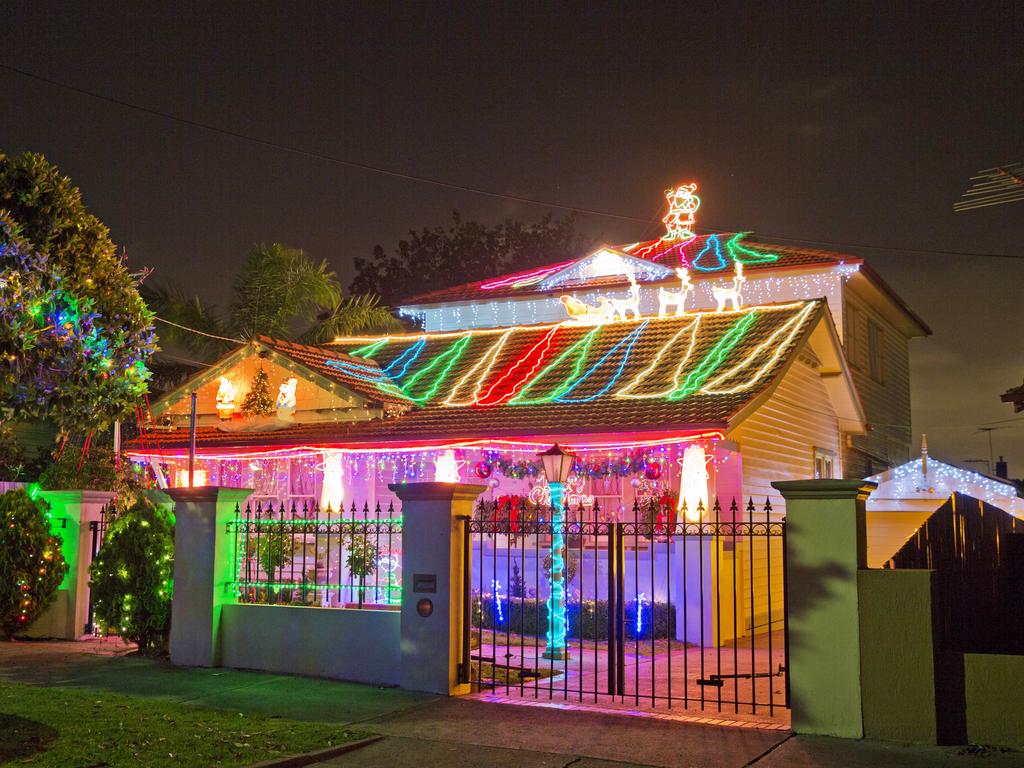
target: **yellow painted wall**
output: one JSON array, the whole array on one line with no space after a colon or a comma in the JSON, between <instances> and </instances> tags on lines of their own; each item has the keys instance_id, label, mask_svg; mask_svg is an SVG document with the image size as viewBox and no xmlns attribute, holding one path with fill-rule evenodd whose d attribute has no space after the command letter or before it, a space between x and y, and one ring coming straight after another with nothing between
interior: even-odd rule
<instances>
[{"instance_id":1,"label":"yellow painted wall","mask_svg":"<svg viewBox=\"0 0 1024 768\"><path fill-rule=\"evenodd\" d=\"M870 511L866 513L867 533L867 563L869 568L882 568L885 564L921 526L933 512L931 511L904 511L894 512Z\"/></svg>"},{"instance_id":2,"label":"yellow painted wall","mask_svg":"<svg viewBox=\"0 0 1024 768\"><path fill-rule=\"evenodd\" d=\"M298 381L296 391L297 409L293 420L301 423L363 419L370 415L362 406L363 399L345 392L335 393L327 390L295 371L290 370L269 359L261 359L253 353L223 373L236 387L236 410L240 408L258 370L261 366L268 373L272 399L276 400L279 386L289 378L295 377ZM216 396L219 386L219 376L197 389L197 412L201 426L219 423L216 406ZM166 414L171 415L179 425L187 421L190 408L190 400L186 394L173 402L158 415L158 419Z\"/></svg>"}]
</instances>

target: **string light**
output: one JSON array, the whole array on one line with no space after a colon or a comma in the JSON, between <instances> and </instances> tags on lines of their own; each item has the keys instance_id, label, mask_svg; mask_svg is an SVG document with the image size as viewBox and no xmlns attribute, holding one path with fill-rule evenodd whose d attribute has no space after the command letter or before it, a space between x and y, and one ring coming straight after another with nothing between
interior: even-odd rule
<instances>
[{"instance_id":1,"label":"string light","mask_svg":"<svg viewBox=\"0 0 1024 768\"><path fill-rule=\"evenodd\" d=\"M391 340L388 337L379 341L371 343L357 349L353 350L348 353L350 356L357 357L370 358Z\"/></svg>"},{"instance_id":2,"label":"string light","mask_svg":"<svg viewBox=\"0 0 1024 768\"><path fill-rule=\"evenodd\" d=\"M476 403L483 380L487 379L496 359L509 338L517 328L507 329L470 370L460 378L447 398L443 401L443 405L451 407L467 406ZM476 379L476 383L472 393L468 399L456 400L463 385L482 367L484 372Z\"/></svg>"},{"instance_id":3,"label":"string light","mask_svg":"<svg viewBox=\"0 0 1024 768\"><path fill-rule=\"evenodd\" d=\"M719 271L725 269L728 265L722 253L721 245L718 234L708 236L704 247L700 252L692 264L693 268L704 272ZM716 262L710 266L702 264L704 257L710 251L712 251Z\"/></svg>"},{"instance_id":4,"label":"string light","mask_svg":"<svg viewBox=\"0 0 1024 768\"><path fill-rule=\"evenodd\" d=\"M479 286L482 290L492 290L507 287L519 288L540 281L545 277L562 269L576 260L572 260L524 273L519 273L496 280L490 281L483 283Z\"/></svg>"}]
</instances>

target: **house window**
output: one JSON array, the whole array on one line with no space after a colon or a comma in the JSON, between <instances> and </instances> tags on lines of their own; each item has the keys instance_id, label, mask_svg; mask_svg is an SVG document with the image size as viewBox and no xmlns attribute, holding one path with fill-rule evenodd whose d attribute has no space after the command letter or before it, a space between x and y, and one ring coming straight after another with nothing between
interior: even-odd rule
<instances>
[{"instance_id":1,"label":"house window","mask_svg":"<svg viewBox=\"0 0 1024 768\"><path fill-rule=\"evenodd\" d=\"M870 320L867 324L867 344L869 376L880 384L884 380L884 332L878 324Z\"/></svg>"},{"instance_id":2,"label":"house window","mask_svg":"<svg viewBox=\"0 0 1024 768\"><path fill-rule=\"evenodd\" d=\"M814 479L830 479L834 478L834 452L825 449L815 448L813 453L814 467Z\"/></svg>"},{"instance_id":3,"label":"house window","mask_svg":"<svg viewBox=\"0 0 1024 768\"><path fill-rule=\"evenodd\" d=\"M858 335L860 312L852 306L847 305L845 315L845 324L844 345L847 360L853 367L857 368L861 367L859 352Z\"/></svg>"}]
</instances>

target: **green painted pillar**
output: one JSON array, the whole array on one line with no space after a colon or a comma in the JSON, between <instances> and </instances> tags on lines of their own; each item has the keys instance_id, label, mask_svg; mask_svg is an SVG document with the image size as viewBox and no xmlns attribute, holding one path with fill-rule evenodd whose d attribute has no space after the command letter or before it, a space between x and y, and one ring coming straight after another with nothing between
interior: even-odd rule
<instances>
[{"instance_id":1,"label":"green painted pillar","mask_svg":"<svg viewBox=\"0 0 1024 768\"><path fill-rule=\"evenodd\" d=\"M235 515L237 506L243 505L252 490L206 486L191 488L173 488L166 492L174 500L175 534L174 588L170 639L170 656L172 663L187 666L217 667L220 662L220 615L223 604L234 600L230 587L234 557L235 535L228 530L228 523Z\"/></svg>"},{"instance_id":2,"label":"green painted pillar","mask_svg":"<svg viewBox=\"0 0 1024 768\"><path fill-rule=\"evenodd\" d=\"M53 490L39 492L50 508L51 532L61 537L63 554L69 568L59 588L55 601L32 625L27 634L32 637L54 637L64 639L77 639L84 634L87 620L89 595L89 567L91 563L91 533L89 523L99 521L102 508L112 500L114 493L105 491L77 490Z\"/></svg>"},{"instance_id":3,"label":"green painted pillar","mask_svg":"<svg viewBox=\"0 0 1024 768\"><path fill-rule=\"evenodd\" d=\"M405 689L450 695L469 693L469 686L458 682L458 666L462 650L463 591L462 587L464 560L462 516L471 517L475 499L487 489L481 485L428 482L388 486L402 500L402 577L400 686ZM420 605L422 601L429 601L429 613Z\"/></svg>"},{"instance_id":4,"label":"green painted pillar","mask_svg":"<svg viewBox=\"0 0 1024 768\"><path fill-rule=\"evenodd\" d=\"M865 500L877 484L859 480L804 480L772 483L786 501L786 582L789 629L789 677L792 726L795 733L857 738L865 736L862 710L858 570L866 567L866 531Z\"/></svg>"}]
</instances>

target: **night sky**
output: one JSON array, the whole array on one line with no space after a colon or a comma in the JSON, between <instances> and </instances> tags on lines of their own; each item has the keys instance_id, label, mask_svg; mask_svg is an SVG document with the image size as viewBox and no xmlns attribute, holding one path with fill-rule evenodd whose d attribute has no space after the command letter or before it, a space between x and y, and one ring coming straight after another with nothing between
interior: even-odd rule
<instances>
[{"instance_id":1,"label":"night sky","mask_svg":"<svg viewBox=\"0 0 1024 768\"><path fill-rule=\"evenodd\" d=\"M583 215L581 227L595 239L624 242L659 235L664 188L676 182L697 180L703 201L698 225L802 240L864 256L931 326L935 336L911 344L915 434L926 431L934 454L957 460L988 457L988 438L978 426L1014 418L998 395L1023 379L1024 201L955 215L952 206L977 170L1024 159L1024 6L1020 3L816 3L614 4L244 3L79 4L5 3L0 62L87 90L265 140L453 183L615 213L642 221ZM233 273L254 242L284 242L328 260L347 286L354 256L367 256L378 242L390 249L411 228L447 223L452 209L493 224L507 216L536 220L548 209L388 177L249 143L81 95L0 69L0 152L42 151L80 186L90 209L106 222L131 261L223 305ZM1024 415L992 432L996 452L1009 458L1011 475L1024 476ZM898 249L1001 253L1018 259L908 253Z\"/></svg>"}]
</instances>

